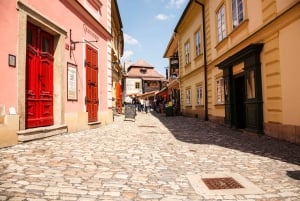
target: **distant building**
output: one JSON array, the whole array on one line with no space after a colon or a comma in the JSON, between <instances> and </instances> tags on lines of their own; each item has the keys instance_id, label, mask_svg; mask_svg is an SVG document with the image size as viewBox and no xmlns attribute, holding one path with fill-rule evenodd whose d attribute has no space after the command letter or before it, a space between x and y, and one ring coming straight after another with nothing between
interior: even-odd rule
<instances>
[{"instance_id":1,"label":"distant building","mask_svg":"<svg viewBox=\"0 0 300 201\"><path fill-rule=\"evenodd\" d=\"M165 77L156 71L155 68L143 60L138 60L137 62L132 64L128 67L126 75L124 80L125 86L124 95L140 95L144 93L161 90L162 88L166 82L166 81Z\"/></svg>"}]
</instances>

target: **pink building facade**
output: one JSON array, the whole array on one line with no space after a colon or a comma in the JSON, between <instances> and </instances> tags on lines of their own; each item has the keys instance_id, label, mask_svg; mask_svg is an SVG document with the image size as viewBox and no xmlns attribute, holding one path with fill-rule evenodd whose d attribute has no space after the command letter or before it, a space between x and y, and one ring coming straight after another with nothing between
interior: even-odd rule
<instances>
[{"instance_id":1,"label":"pink building facade","mask_svg":"<svg viewBox=\"0 0 300 201\"><path fill-rule=\"evenodd\" d=\"M111 31L111 1L95 0L61 0L57 1L47 0L17 0L15 1L0 1L0 9L1 17L0 21L1 33L0 43L1 47L0 62L0 147L10 146L21 142L45 137L62 133L79 131L88 129L112 122L111 61L111 42L112 38Z\"/></svg>"}]
</instances>

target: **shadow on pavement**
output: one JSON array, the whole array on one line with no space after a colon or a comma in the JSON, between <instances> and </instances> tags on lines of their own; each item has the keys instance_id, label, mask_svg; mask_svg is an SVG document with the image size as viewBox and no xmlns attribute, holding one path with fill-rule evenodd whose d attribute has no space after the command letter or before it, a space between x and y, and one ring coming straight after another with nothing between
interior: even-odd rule
<instances>
[{"instance_id":1,"label":"shadow on pavement","mask_svg":"<svg viewBox=\"0 0 300 201\"><path fill-rule=\"evenodd\" d=\"M292 178L296 180L300 180L300 170L298 171L287 171L287 175Z\"/></svg>"},{"instance_id":2,"label":"shadow on pavement","mask_svg":"<svg viewBox=\"0 0 300 201\"><path fill-rule=\"evenodd\" d=\"M196 144L209 144L221 146L226 148L233 149L241 151L275 159L289 163L300 165L300 146L295 144L284 141L277 139L264 135L251 134L238 131L228 128L220 124L213 123L209 121L205 121L195 118L179 116L168 116L168 117L164 114L153 112L152 114L157 118L169 129L176 139L184 142ZM291 172L290 175L294 175Z\"/></svg>"}]
</instances>

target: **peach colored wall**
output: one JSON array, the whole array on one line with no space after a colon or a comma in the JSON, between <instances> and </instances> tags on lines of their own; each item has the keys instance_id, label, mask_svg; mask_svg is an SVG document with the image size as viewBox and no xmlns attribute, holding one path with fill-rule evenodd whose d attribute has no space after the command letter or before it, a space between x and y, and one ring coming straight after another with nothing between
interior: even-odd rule
<instances>
[{"instance_id":1,"label":"peach colored wall","mask_svg":"<svg viewBox=\"0 0 300 201\"><path fill-rule=\"evenodd\" d=\"M279 13L286 9L287 7L296 2L300 0L277 0L276 2L277 12L279 12Z\"/></svg>"},{"instance_id":2,"label":"peach colored wall","mask_svg":"<svg viewBox=\"0 0 300 201\"><path fill-rule=\"evenodd\" d=\"M290 125L300 125L300 95L299 90L300 92L299 77L300 73L299 62L300 42L299 38L300 34L300 18L298 20L289 25L284 29L280 31L279 37L280 51L280 63L282 70L282 88L283 110L283 123Z\"/></svg>"},{"instance_id":3,"label":"peach colored wall","mask_svg":"<svg viewBox=\"0 0 300 201\"><path fill-rule=\"evenodd\" d=\"M238 27L235 29L232 28L231 7L231 0L215 0L213 1L208 1L209 15L209 19L205 20L208 20L210 25L209 29L210 33L207 37L210 37L211 45L211 50L212 60L216 59L217 57L221 55L233 46L237 44L246 38L249 33L252 33L258 29L262 24L262 12L257 12L262 10L261 1L250 1L252 0L245 1L244 9L246 22L247 24L246 28ZM231 39L227 40L226 39L221 42L217 42L217 24L216 13L219 7L224 4L225 5L226 25L226 30L227 36ZM254 7L256 9L250 9Z\"/></svg>"},{"instance_id":4,"label":"peach colored wall","mask_svg":"<svg viewBox=\"0 0 300 201\"><path fill-rule=\"evenodd\" d=\"M17 20L17 12L11 12L11 10L16 11L16 1L0 1L0 9L1 17L0 24L1 30L0 47L1 51L0 58L1 63L0 68L0 104L6 105L5 106L7 114L9 107L13 107L17 109L17 96L18 98L17 91L17 76L18 66L14 68L8 66L8 54L14 55L18 57L17 53L17 49L18 35L17 28L18 26L16 22Z\"/></svg>"},{"instance_id":5,"label":"peach colored wall","mask_svg":"<svg viewBox=\"0 0 300 201\"><path fill-rule=\"evenodd\" d=\"M262 16L262 12L259 11L262 11L262 5L261 1L257 1L249 0L244 2L246 2L245 8L246 7L247 10L245 11L246 16L246 20L247 18L249 19L249 23L248 27L249 33L251 33L256 30L258 29L258 27L262 25L263 21ZM255 8L256 9L251 9L251 8Z\"/></svg>"},{"instance_id":6,"label":"peach colored wall","mask_svg":"<svg viewBox=\"0 0 300 201\"><path fill-rule=\"evenodd\" d=\"M92 14L95 18L96 19L103 25L106 27L107 23L107 10L108 12L107 8L107 4L106 6L107 1L100 0L101 4L102 2L101 10L100 8L101 12L100 13L96 11L94 7L87 1L89 0L76 0L79 2Z\"/></svg>"},{"instance_id":7,"label":"peach colored wall","mask_svg":"<svg viewBox=\"0 0 300 201\"><path fill-rule=\"evenodd\" d=\"M199 21L201 22L202 21L201 8L199 5L195 5L186 16L185 21L188 22L179 27L180 35L180 54L183 55L185 50L184 47L185 43L189 41L190 47L190 57L191 63L189 67L186 67L185 62L186 62L184 58L180 60L181 64L179 65L182 67L181 72L181 77L184 76L197 68L199 68L199 66L203 65L203 59L201 64L196 62L200 59L200 57L196 58L195 48L194 41L194 35L196 31L200 31L201 34L202 32L202 27L199 23ZM203 48L201 51L203 52Z\"/></svg>"},{"instance_id":8,"label":"peach colored wall","mask_svg":"<svg viewBox=\"0 0 300 201\"><path fill-rule=\"evenodd\" d=\"M211 59L213 60L217 57L217 53L215 48L217 44L217 37L216 22L216 12L217 7L221 5L221 2L225 2L220 0L216 0L214 1L208 1L209 15L208 19L206 19L206 20L209 25L210 35L208 35L206 36L210 38L209 40L211 41L209 49L211 50L210 55L211 53L212 57Z\"/></svg>"}]
</instances>

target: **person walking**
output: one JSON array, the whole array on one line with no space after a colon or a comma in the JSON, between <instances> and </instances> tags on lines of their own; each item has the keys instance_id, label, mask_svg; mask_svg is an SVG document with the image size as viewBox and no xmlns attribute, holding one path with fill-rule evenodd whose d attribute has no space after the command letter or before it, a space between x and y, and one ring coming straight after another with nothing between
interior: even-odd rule
<instances>
[{"instance_id":1,"label":"person walking","mask_svg":"<svg viewBox=\"0 0 300 201\"><path fill-rule=\"evenodd\" d=\"M145 111L144 110L144 101L141 97L140 102L141 112Z\"/></svg>"},{"instance_id":2,"label":"person walking","mask_svg":"<svg viewBox=\"0 0 300 201\"><path fill-rule=\"evenodd\" d=\"M148 113L150 108L148 107L150 107L150 103L148 98L146 98L145 103L145 109L146 115Z\"/></svg>"}]
</instances>

